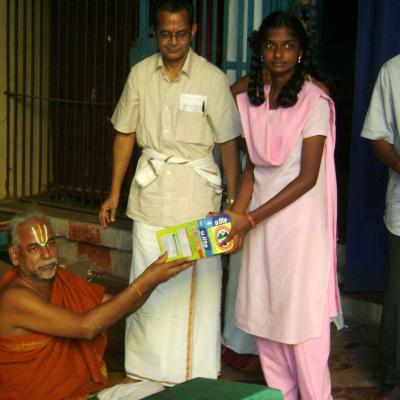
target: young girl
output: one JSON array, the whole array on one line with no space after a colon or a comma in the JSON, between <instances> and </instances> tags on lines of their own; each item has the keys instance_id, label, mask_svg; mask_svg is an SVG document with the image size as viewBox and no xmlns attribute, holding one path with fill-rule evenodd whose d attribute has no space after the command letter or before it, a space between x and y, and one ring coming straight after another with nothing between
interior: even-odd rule
<instances>
[{"instance_id":1,"label":"young girl","mask_svg":"<svg viewBox=\"0 0 400 400\"><path fill-rule=\"evenodd\" d=\"M236 309L236 320L239 328L255 336L264 375L269 386L281 389L286 400L296 400L299 392L304 400L319 400L332 399L328 360L330 348L330 319L340 313L339 296L336 275L336 186L333 154L335 137L335 115L333 102L322 90L312 83L309 77L316 75L312 67L307 34L301 22L295 17L283 12L276 12L264 19L255 39L248 92L236 96L250 159L243 174L239 194L231 210L224 211L232 217L233 227L230 236L235 241L235 250L241 247L245 238ZM271 84L263 86L263 68L269 71Z\"/></svg>"}]
</instances>

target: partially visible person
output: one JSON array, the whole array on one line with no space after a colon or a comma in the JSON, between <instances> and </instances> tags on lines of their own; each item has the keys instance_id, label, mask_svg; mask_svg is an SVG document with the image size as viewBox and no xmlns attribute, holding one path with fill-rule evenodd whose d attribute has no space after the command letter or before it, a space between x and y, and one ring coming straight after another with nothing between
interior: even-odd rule
<instances>
[{"instance_id":1,"label":"partially visible person","mask_svg":"<svg viewBox=\"0 0 400 400\"><path fill-rule=\"evenodd\" d=\"M400 399L400 267L400 117L400 55L387 61L382 67L377 78L364 124L361 136L369 140L373 150L377 156L388 168L388 178L384 221L387 231L387 267L385 273L384 299L381 325L380 344L380 356L384 387L380 399Z\"/></svg>"},{"instance_id":2,"label":"partially visible person","mask_svg":"<svg viewBox=\"0 0 400 400\"><path fill-rule=\"evenodd\" d=\"M224 319L222 339L222 352L221 352L223 363L240 371L253 372L261 372L261 369L254 337L236 326L235 313L239 276L242 260L242 251L240 250L229 255L227 270L228 275L225 293L224 304Z\"/></svg>"},{"instance_id":3,"label":"partially visible person","mask_svg":"<svg viewBox=\"0 0 400 400\"><path fill-rule=\"evenodd\" d=\"M238 327L254 336L265 378L269 386L280 389L287 400L297 400L299 392L303 400L332 400L328 361L330 350L330 319L340 314L340 303L336 272L336 185L334 159L335 127L335 112L333 102L319 87L312 83L311 75L319 79L313 70L308 38L303 26L297 18L285 12L270 13L263 21L254 42L251 70L249 76L248 92L236 96L248 150L249 158L242 177L238 196L231 210L224 211L232 217L233 225L228 239L234 240L234 249L240 249L244 243L236 311L236 319ZM271 83L264 86L263 72L267 68Z\"/></svg>"},{"instance_id":4,"label":"partially visible person","mask_svg":"<svg viewBox=\"0 0 400 400\"><path fill-rule=\"evenodd\" d=\"M259 372L261 368L260 365L254 337L244 332L236 326L235 317L235 311L238 285L239 275L242 259L242 252L241 250L227 256L227 269L228 277L226 287L224 302L224 308L222 340L222 351L221 353L223 362L231 367L242 371L251 372ZM234 97L239 94L247 91L248 81L248 75L246 75L233 83L230 88L231 92ZM246 145L243 137L238 139L238 144L240 151L241 164L243 169L246 163L247 153ZM266 72L264 79L266 82L269 78Z\"/></svg>"},{"instance_id":5,"label":"partially visible person","mask_svg":"<svg viewBox=\"0 0 400 400\"><path fill-rule=\"evenodd\" d=\"M168 280L193 264L184 260L166 263L166 253L153 263L125 289L113 297L107 294L102 286L87 282L59 265L56 239L52 226L45 216L38 214L15 216L10 222L10 241L9 256L14 266L0 278L0 396L2 400L86 399L91 394L97 393L99 399L115 398L112 393L129 394L129 399L139 399L164 389L161 385L151 382L121 385L108 389L107 371L103 356L107 342L106 329L121 318L134 312L143 305L157 285Z\"/></svg>"},{"instance_id":6,"label":"partially visible person","mask_svg":"<svg viewBox=\"0 0 400 400\"><path fill-rule=\"evenodd\" d=\"M126 215L133 219L131 280L135 279L160 251L156 236L157 230L204 217L210 211L220 211L222 186L220 171L213 155L214 146L219 145L229 201L234 198L237 190L239 161L236 139L242 133L239 115L230 92L226 74L193 51L190 46L198 28L193 19L193 6L190 0L158 0L153 3L153 28L159 52L133 66L111 121L117 133L114 140L113 177L110 195L102 205L99 216L103 228L113 221L119 200L121 184L136 141L142 151L131 187ZM195 267L157 288L150 299L140 311L127 320L125 355L126 374L135 379L147 379L171 385L196 377L217 378L220 371L220 312L222 273L220 256L215 256L197 261Z\"/></svg>"}]
</instances>

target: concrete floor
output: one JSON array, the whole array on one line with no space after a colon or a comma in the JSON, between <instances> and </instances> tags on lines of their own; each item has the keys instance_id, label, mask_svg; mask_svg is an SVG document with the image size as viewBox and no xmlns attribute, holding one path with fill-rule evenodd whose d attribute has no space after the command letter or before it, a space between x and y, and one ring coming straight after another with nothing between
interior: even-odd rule
<instances>
[{"instance_id":1,"label":"concrete floor","mask_svg":"<svg viewBox=\"0 0 400 400\"><path fill-rule=\"evenodd\" d=\"M379 324L375 322L361 322L351 319L345 321L346 327L339 331L332 325L332 347L330 361L330 365L332 384L332 395L335 400L351 400L355 399L372 400L379 392L378 338L379 334ZM110 340L106 358L110 371L114 371L111 379L116 383L123 375L123 330L124 326L122 321L110 331ZM262 372L245 372L235 369L223 362L220 379L260 384L265 384Z\"/></svg>"},{"instance_id":2,"label":"concrete floor","mask_svg":"<svg viewBox=\"0 0 400 400\"><path fill-rule=\"evenodd\" d=\"M354 320L348 320L346 324L346 328L340 331L332 330L332 347L330 360L330 364L333 388L332 392L334 399L358 399L371 400L379 393L380 387L380 375L378 351L379 324L375 322L361 322Z\"/></svg>"},{"instance_id":3,"label":"concrete floor","mask_svg":"<svg viewBox=\"0 0 400 400\"><path fill-rule=\"evenodd\" d=\"M332 325L332 347L330 361L330 365L332 384L332 392L334 400L351 400L355 399L366 400L372 400L379 392L379 377L378 348L380 305L382 294L354 294L342 296L343 309L351 316L345 317L345 328L339 331ZM110 373L110 384L116 383L124 377L124 321L120 321L109 330L109 344L105 356ZM222 367L220 379L252 383L265 384L262 372L244 372L234 368L222 360ZM107 278L98 278L98 283L105 283L109 292L119 292L122 287L121 281ZM0 271L10 266L0 260Z\"/></svg>"},{"instance_id":4,"label":"concrete floor","mask_svg":"<svg viewBox=\"0 0 400 400\"><path fill-rule=\"evenodd\" d=\"M379 392L380 385L379 380L378 348L379 324L372 322L358 322L354 320L347 320L345 329L338 331L332 324L332 347L330 359L330 366L332 385L332 395L335 400L351 400L355 399L372 400ZM236 381L243 381L247 382L265 384L262 374L241 372L225 365L222 370L222 374L221 378Z\"/></svg>"}]
</instances>

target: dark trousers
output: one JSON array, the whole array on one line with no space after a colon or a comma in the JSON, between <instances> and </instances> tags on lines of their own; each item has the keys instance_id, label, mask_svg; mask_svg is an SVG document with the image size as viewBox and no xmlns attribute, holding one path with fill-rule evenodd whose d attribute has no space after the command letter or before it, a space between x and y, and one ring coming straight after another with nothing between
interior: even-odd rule
<instances>
[{"instance_id":1,"label":"dark trousers","mask_svg":"<svg viewBox=\"0 0 400 400\"><path fill-rule=\"evenodd\" d=\"M380 339L380 350L381 364L383 375L384 383L388 385L400 386L400 236L394 235L388 231L388 252L387 265L385 277L384 299Z\"/></svg>"}]
</instances>

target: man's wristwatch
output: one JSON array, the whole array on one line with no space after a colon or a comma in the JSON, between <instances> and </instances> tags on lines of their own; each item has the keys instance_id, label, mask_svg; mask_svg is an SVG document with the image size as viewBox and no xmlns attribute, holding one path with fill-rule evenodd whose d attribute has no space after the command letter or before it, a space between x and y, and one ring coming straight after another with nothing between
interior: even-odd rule
<instances>
[{"instance_id":1,"label":"man's wristwatch","mask_svg":"<svg viewBox=\"0 0 400 400\"><path fill-rule=\"evenodd\" d=\"M232 205L235 201L235 199L230 197L227 197L224 202L226 204Z\"/></svg>"}]
</instances>

